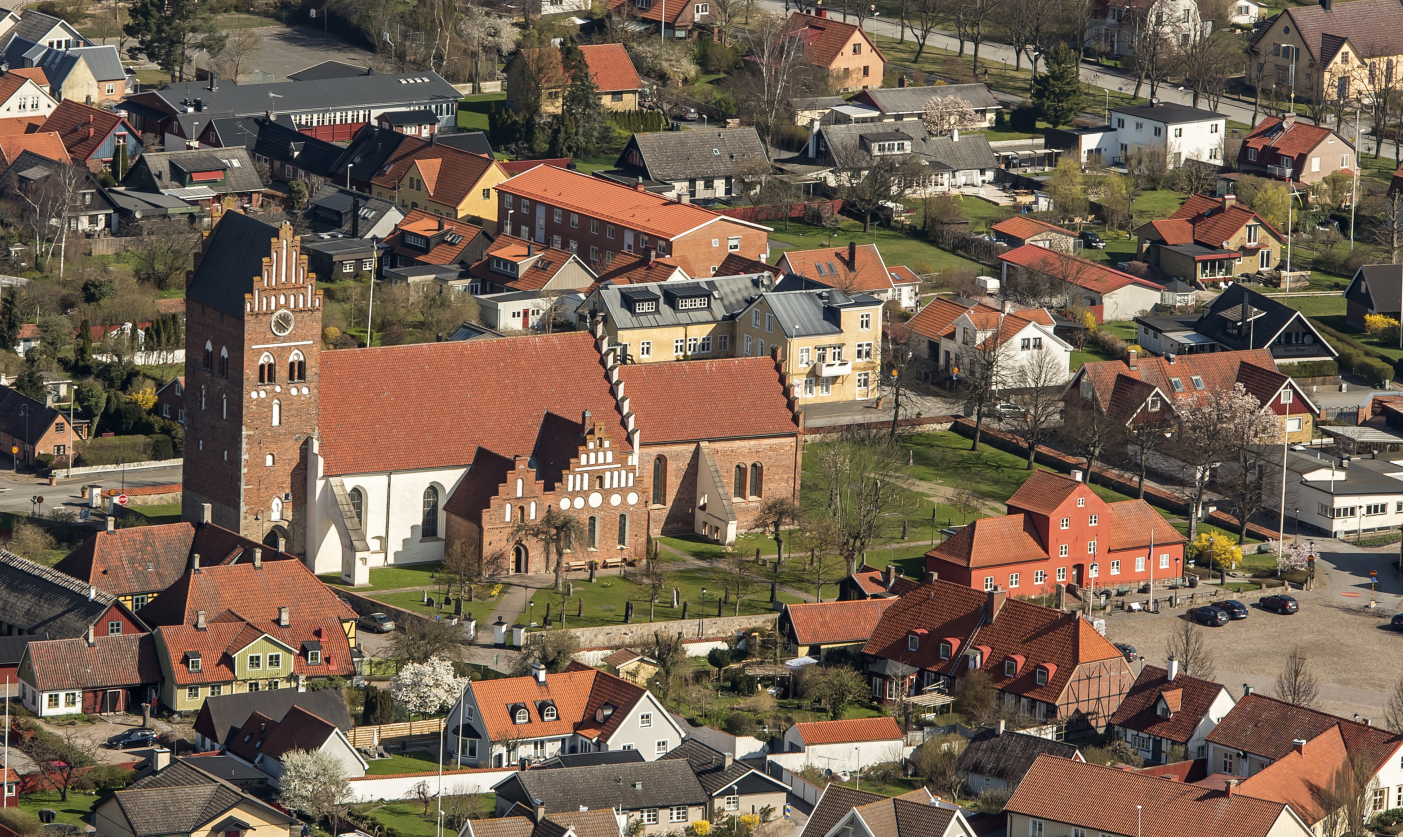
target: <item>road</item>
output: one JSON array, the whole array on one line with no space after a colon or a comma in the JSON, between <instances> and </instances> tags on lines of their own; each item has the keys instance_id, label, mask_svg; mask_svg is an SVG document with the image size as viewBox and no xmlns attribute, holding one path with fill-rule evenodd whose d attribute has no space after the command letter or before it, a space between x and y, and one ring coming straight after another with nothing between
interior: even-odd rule
<instances>
[{"instance_id":1,"label":"road","mask_svg":"<svg viewBox=\"0 0 1403 837\"><path fill-rule=\"evenodd\" d=\"M79 495L79 488L84 485L98 484L106 488L116 488L161 485L180 483L182 479L182 468L178 467L119 471L77 476L70 479L59 479L57 486L49 486L47 479L40 479L28 474L15 474L10 470L0 471L0 511L27 514L34 508L30 498L34 496L44 496L44 510L60 505L76 508L84 504Z\"/></svg>"}]
</instances>

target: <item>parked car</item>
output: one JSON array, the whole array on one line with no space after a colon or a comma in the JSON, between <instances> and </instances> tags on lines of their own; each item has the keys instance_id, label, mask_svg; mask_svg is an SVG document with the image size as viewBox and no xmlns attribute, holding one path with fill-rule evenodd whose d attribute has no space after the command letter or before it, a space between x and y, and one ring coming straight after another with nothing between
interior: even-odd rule
<instances>
[{"instance_id":1,"label":"parked car","mask_svg":"<svg viewBox=\"0 0 1403 837\"><path fill-rule=\"evenodd\" d=\"M396 626L394 620L389 616L382 612L375 612L362 617L359 621L362 627L376 633L385 633L393 631Z\"/></svg>"},{"instance_id":2,"label":"parked car","mask_svg":"<svg viewBox=\"0 0 1403 837\"><path fill-rule=\"evenodd\" d=\"M1096 233L1092 231L1083 231L1078 235L1085 248L1099 249L1103 249L1107 246L1102 238Z\"/></svg>"},{"instance_id":3,"label":"parked car","mask_svg":"<svg viewBox=\"0 0 1403 837\"><path fill-rule=\"evenodd\" d=\"M1212 627L1219 627L1225 625L1230 621L1227 613L1215 606L1201 606L1190 610L1188 614L1191 619L1200 624Z\"/></svg>"},{"instance_id":4,"label":"parked car","mask_svg":"<svg viewBox=\"0 0 1403 837\"><path fill-rule=\"evenodd\" d=\"M679 108L679 117L685 121L696 121L699 117L699 113L696 108L687 106Z\"/></svg>"},{"instance_id":5,"label":"parked car","mask_svg":"<svg viewBox=\"0 0 1403 837\"><path fill-rule=\"evenodd\" d=\"M1134 662L1139 656L1137 650L1134 646L1124 643L1116 643L1115 646L1124 656L1127 662Z\"/></svg>"},{"instance_id":6,"label":"parked car","mask_svg":"<svg viewBox=\"0 0 1403 837\"><path fill-rule=\"evenodd\" d=\"M1390 621L1390 627L1396 630L1403 631L1403 613L1393 615Z\"/></svg>"},{"instance_id":7,"label":"parked car","mask_svg":"<svg viewBox=\"0 0 1403 837\"><path fill-rule=\"evenodd\" d=\"M1215 606L1228 614L1230 620L1239 620L1248 618L1249 610L1246 605L1240 601L1234 600L1230 600L1219 603Z\"/></svg>"},{"instance_id":8,"label":"parked car","mask_svg":"<svg viewBox=\"0 0 1403 837\"><path fill-rule=\"evenodd\" d=\"M1299 608L1297 602L1293 597L1283 594L1270 595L1259 599L1259 604L1263 609L1272 611L1280 614L1287 615L1297 613Z\"/></svg>"},{"instance_id":9,"label":"parked car","mask_svg":"<svg viewBox=\"0 0 1403 837\"><path fill-rule=\"evenodd\" d=\"M125 731L109 740L106 745L112 749L122 750L139 747L147 747L156 745L158 738L157 734L154 730L147 728L136 728Z\"/></svg>"},{"instance_id":10,"label":"parked car","mask_svg":"<svg viewBox=\"0 0 1403 837\"><path fill-rule=\"evenodd\" d=\"M994 412L998 419L1020 418L1025 414L1025 410L1017 405L1007 402L1002 402L995 405Z\"/></svg>"}]
</instances>

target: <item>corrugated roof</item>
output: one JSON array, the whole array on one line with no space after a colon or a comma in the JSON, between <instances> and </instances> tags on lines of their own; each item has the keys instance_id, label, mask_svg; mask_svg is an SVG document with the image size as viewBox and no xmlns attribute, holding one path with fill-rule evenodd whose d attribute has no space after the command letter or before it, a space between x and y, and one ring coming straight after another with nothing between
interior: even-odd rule
<instances>
[{"instance_id":1,"label":"corrugated roof","mask_svg":"<svg viewBox=\"0 0 1403 837\"><path fill-rule=\"evenodd\" d=\"M1000 104L987 85L982 83L970 83L917 87L912 86L892 88L881 88L865 90L854 97L853 101L868 102L887 114L907 114L922 113L927 103L934 97L957 97L967 102L975 109L999 108Z\"/></svg>"}]
</instances>

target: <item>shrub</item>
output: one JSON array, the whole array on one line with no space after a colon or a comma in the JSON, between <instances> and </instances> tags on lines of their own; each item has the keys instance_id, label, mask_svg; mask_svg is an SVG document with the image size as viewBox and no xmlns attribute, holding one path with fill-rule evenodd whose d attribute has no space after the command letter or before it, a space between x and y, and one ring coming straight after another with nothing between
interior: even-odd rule
<instances>
[{"instance_id":1,"label":"shrub","mask_svg":"<svg viewBox=\"0 0 1403 837\"><path fill-rule=\"evenodd\" d=\"M100 765L93 768L81 777L83 786L80 790L92 790L103 791L118 790L127 786L132 780L134 773L132 769L117 765Z\"/></svg>"},{"instance_id":2,"label":"shrub","mask_svg":"<svg viewBox=\"0 0 1403 837\"><path fill-rule=\"evenodd\" d=\"M1014 108L1009 119L1009 125L1012 131L1023 132L1036 132L1037 110L1031 106L1024 105Z\"/></svg>"},{"instance_id":3,"label":"shrub","mask_svg":"<svg viewBox=\"0 0 1403 837\"><path fill-rule=\"evenodd\" d=\"M751 716L738 712L732 712L727 715L724 724L726 731L734 735L749 735L755 731L756 727L754 720Z\"/></svg>"},{"instance_id":4,"label":"shrub","mask_svg":"<svg viewBox=\"0 0 1403 837\"><path fill-rule=\"evenodd\" d=\"M37 815L19 808L0 808L0 823L14 831L22 837L35 837L44 833L44 827Z\"/></svg>"},{"instance_id":5,"label":"shrub","mask_svg":"<svg viewBox=\"0 0 1403 837\"><path fill-rule=\"evenodd\" d=\"M91 439L84 442L82 449L74 463L81 466L94 465L111 465L124 463L148 461L151 457L152 445L151 439L145 436L118 436L114 437Z\"/></svg>"},{"instance_id":6,"label":"shrub","mask_svg":"<svg viewBox=\"0 0 1403 837\"><path fill-rule=\"evenodd\" d=\"M1369 357L1355 365L1354 370L1355 374L1383 385L1394 378L1395 370L1392 364L1385 360L1379 358Z\"/></svg>"},{"instance_id":7,"label":"shrub","mask_svg":"<svg viewBox=\"0 0 1403 837\"><path fill-rule=\"evenodd\" d=\"M1316 360L1280 365L1277 370L1293 378L1331 377L1339 375L1340 366L1339 362L1328 360Z\"/></svg>"},{"instance_id":8,"label":"shrub","mask_svg":"<svg viewBox=\"0 0 1403 837\"><path fill-rule=\"evenodd\" d=\"M156 461L167 460L175 458L173 442L169 436L162 434L157 434L149 437L152 443L152 449L151 458Z\"/></svg>"}]
</instances>

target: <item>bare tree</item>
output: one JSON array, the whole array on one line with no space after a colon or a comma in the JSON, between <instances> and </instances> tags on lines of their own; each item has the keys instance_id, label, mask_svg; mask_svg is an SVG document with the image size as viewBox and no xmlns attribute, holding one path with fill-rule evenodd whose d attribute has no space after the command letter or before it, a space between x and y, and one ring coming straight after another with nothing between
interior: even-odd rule
<instances>
[{"instance_id":1,"label":"bare tree","mask_svg":"<svg viewBox=\"0 0 1403 837\"><path fill-rule=\"evenodd\" d=\"M1177 69L1179 24L1163 4L1144 3L1128 6L1121 29L1130 33L1131 66L1136 80L1133 97L1140 98L1142 86L1148 83L1150 97L1157 97L1159 85Z\"/></svg>"},{"instance_id":2,"label":"bare tree","mask_svg":"<svg viewBox=\"0 0 1403 837\"><path fill-rule=\"evenodd\" d=\"M1052 425L1061 413L1062 407L1061 397L1067 377L1068 370L1059 353L1054 351L1050 345L1025 356L1013 375L1013 386L1019 392L1011 400L1024 411L1023 417L1013 420L1013 430L1024 439L1027 451L1026 469L1033 470L1036 448L1053 436ZM1051 336L1042 339L1050 342Z\"/></svg>"},{"instance_id":3,"label":"bare tree","mask_svg":"<svg viewBox=\"0 0 1403 837\"><path fill-rule=\"evenodd\" d=\"M261 51L261 37L256 29L244 29L231 32L215 60L215 65L220 73L232 81L237 82L250 63Z\"/></svg>"},{"instance_id":4,"label":"bare tree","mask_svg":"<svg viewBox=\"0 0 1403 837\"><path fill-rule=\"evenodd\" d=\"M1208 110L1216 110L1225 91L1227 78L1235 74L1243 59L1243 40L1225 31L1208 34L1209 24L1199 24L1195 33L1179 46L1179 54L1176 62L1192 90L1192 106L1198 108L1201 99L1206 100Z\"/></svg>"},{"instance_id":5,"label":"bare tree","mask_svg":"<svg viewBox=\"0 0 1403 837\"><path fill-rule=\"evenodd\" d=\"M78 726L66 726L56 733L34 722L29 724L27 730L30 734L17 736L19 749L40 766L41 773L46 781L59 791L61 800L67 802L69 791L77 786L88 769L98 763L99 744L97 738L80 733Z\"/></svg>"},{"instance_id":6,"label":"bare tree","mask_svg":"<svg viewBox=\"0 0 1403 837\"><path fill-rule=\"evenodd\" d=\"M735 597L734 606L735 610L734 615L739 617L739 611L742 599L747 595L753 593L757 585L757 579L751 574L748 566L749 562L744 554L737 552L727 557L723 566L721 574L724 582L729 589L733 589Z\"/></svg>"},{"instance_id":7,"label":"bare tree","mask_svg":"<svg viewBox=\"0 0 1403 837\"><path fill-rule=\"evenodd\" d=\"M1146 402L1142 409L1124 428L1128 463L1137 480L1138 497L1143 500L1145 481L1148 473L1157 456L1169 446L1173 433L1172 417L1162 403L1157 405ZM1135 449L1132 454L1131 447Z\"/></svg>"},{"instance_id":8,"label":"bare tree","mask_svg":"<svg viewBox=\"0 0 1403 837\"><path fill-rule=\"evenodd\" d=\"M514 537L534 539L542 545L548 559L552 550L555 555L555 592L564 594L565 590L564 567L564 552L571 549L584 538L585 530L578 517L552 506L547 507L546 514L534 521L520 520L513 532Z\"/></svg>"},{"instance_id":9,"label":"bare tree","mask_svg":"<svg viewBox=\"0 0 1403 837\"><path fill-rule=\"evenodd\" d=\"M1067 412L1061 434L1064 441L1073 451L1083 457L1086 463L1085 479L1088 484L1092 484L1095 465L1119 436L1119 428L1117 422L1110 418L1095 405L1075 406Z\"/></svg>"},{"instance_id":10,"label":"bare tree","mask_svg":"<svg viewBox=\"0 0 1403 837\"><path fill-rule=\"evenodd\" d=\"M786 110L789 99L802 95L813 95L828 82L803 55L803 39L791 36L791 24L783 16L765 13L753 17L744 35L744 47L750 59L746 67L728 77L727 87L735 98L742 115L752 120L763 141L770 144L778 126L787 120Z\"/></svg>"},{"instance_id":11,"label":"bare tree","mask_svg":"<svg viewBox=\"0 0 1403 837\"><path fill-rule=\"evenodd\" d=\"M924 781L926 786L951 799L957 798L964 784L964 778L958 769L959 759L968 742L958 734L928 739L911 754L910 761L914 773Z\"/></svg>"},{"instance_id":12,"label":"bare tree","mask_svg":"<svg viewBox=\"0 0 1403 837\"><path fill-rule=\"evenodd\" d=\"M796 544L801 550L809 553L809 569L813 572L815 587L815 600L822 603L822 588L825 578L829 576L829 570L836 568L836 559L833 554L839 549L842 541L842 534L835 520L822 513L808 516L796 533Z\"/></svg>"},{"instance_id":13,"label":"bare tree","mask_svg":"<svg viewBox=\"0 0 1403 837\"><path fill-rule=\"evenodd\" d=\"M818 492L827 497L826 510L835 522L838 535L838 552L844 560L849 574L855 572L862 555L886 532L889 514L905 495L900 480L906 455L900 445L880 430L858 428L838 433L835 439L822 445L816 453Z\"/></svg>"},{"instance_id":14,"label":"bare tree","mask_svg":"<svg viewBox=\"0 0 1403 837\"><path fill-rule=\"evenodd\" d=\"M654 621L654 610L659 599L666 590L673 585L672 575L665 570L662 564L655 555L650 555L646 559L637 577L638 582L647 590L649 597L649 622Z\"/></svg>"},{"instance_id":15,"label":"bare tree","mask_svg":"<svg viewBox=\"0 0 1403 837\"><path fill-rule=\"evenodd\" d=\"M1321 832L1326 834L1359 833L1367 817L1372 811L1372 797L1379 788L1375 759L1360 748L1347 754L1328 784L1313 786L1310 791L1314 801L1326 815L1318 825Z\"/></svg>"},{"instance_id":16,"label":"bare tree","mask_svg":"<svg viewBox=\"0 0 1403 837\"><path fill-rule=\"evenodd\" d=\"M1390 690L1384 718L1384 724L1387 729L1394 731L1403 731L1403 676L1399 676L1394 682Z\"/></svg>"},{"instance_id":17,"label":"bare tree","mask_svg":"<svg viewBox=\"0 0 1403 837\"><path fill-rule=\"evenodd\" d=\"M1005 0L965 0L954 4L946 8L946 23L954 28L960 44L960 55L964 56L964 45L967 40L972 46L973 69L978 72L979 47L993 32L996 22L1004 12Z\"/></svg>"},{"instance_id":18,"label":"bare tree","mask_svg":"<svg viewBox=\"0 0 1403 837\"><path fill-rule=\"evenodd\" d=\"M1261 405L1240 383L1231 390L1212 393L1202 402L1179 410L1179 427L1174 440L1175 457L1183 466L1185 486L1178 490L1190 507L1188 540L1192 542L1197 536L1198 523L1214 471L1224 458L1235 454L1234 445L1257 434L1273 439L1271 425L1279 425L1275 415L1262 409Z\"/></svg>"},{"instance_id":19,"label":"bare tree","mask_svg":"<svg viewBox=\"0 0 1403 837\"><path fill-rule=\"evenodd\" d=\"M919 63L932 33L940 23L944 12L943 0L904 0L903 8L906 13L906 25L910 27L912 34L918 45L912 63Z\"/></svg>"},{"instance_id":20,"label":"bare tree","mask_svg":"<svg viewBox=\"0 0 1403 837\"><path fill-rule=\"evenodd\" d=\"M792 498L783 496L767 498L762 504L756 519L757 528L769 530L777 548L777 564L783 561L783 528L798 525L803 519L803 510Z\"/></svg>"},{"instance_id":21,"label":"bare tree","mask_svg":"<svg viewBox=\"0 0 1403 837\"><path fill-rule=\"evenodd\" d=\"M1286 659L1275 683L1274 696L1281 701L1305 708L1313 708L1319 703L1319 681L1311 670L1305 646L1296 645Z\"/></svg>"},{"instance_id":22,"label":"bare tree","mask_svg":"<svg viewBox=\"0 0 1403 837\"><path fill-rule=\"evenodd\" d=\"M1173 629L1165 645L1166 656L1178 660L1184 674L1206 680L1214 679L1216 671L1215 657L1208 643L1204 629L1187 618L1182 618Z\"/></svg>"},{"instance_id":23,"label":"bare tree","mask_svg":"<svg viewBox=\"0 0 1403 837\"><path fill-rule=\"evenodd\" d=\"M999 315L991 331L963 328L964 340L958 351L958 371L955 375L965 398L967 414L974 414L975 430L971 445L971 451L978 451L983 423L987 412L1011 380L1010 358L1011 348L1006 341L1001 341L1005 316Z\"/></svg>"}]
</instances>

